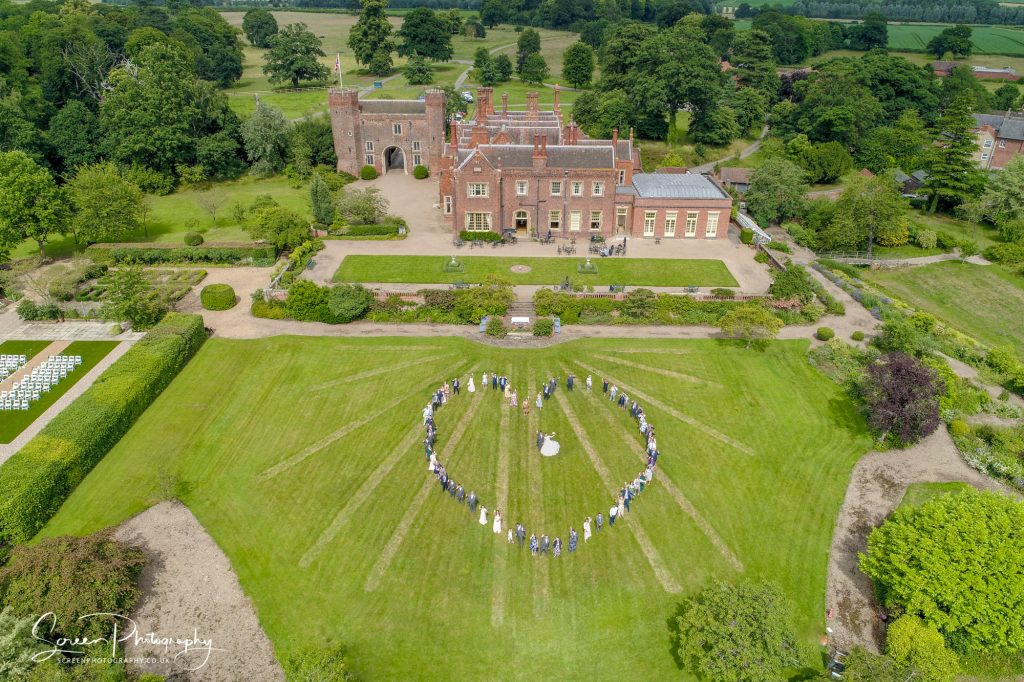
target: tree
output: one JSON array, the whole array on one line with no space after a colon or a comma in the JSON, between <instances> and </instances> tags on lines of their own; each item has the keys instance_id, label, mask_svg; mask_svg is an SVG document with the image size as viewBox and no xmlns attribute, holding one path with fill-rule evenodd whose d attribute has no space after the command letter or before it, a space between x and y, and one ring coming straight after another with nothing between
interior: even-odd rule
<instances>
[{"instance_id":1,"label":"tree","mask_svg":"<svg viewBox=\"0 0 1024 682\"><path fill-rule=\"evenodd\" d=\"M454 8L440 12L439 15L444 21L450 35L457 35L461 32L463 24L463 19L458 9Z\"/></svg>"},{"instance_id":2,"label":"tree","mask_svg":"<svg viewBox=\"0 0 1024 682\"><path fill-rule=\"evenodd\" d=\"M319 173L314 173L312 181L310 185L310 195L311 211L316 221L323 225L331 225L334 220L335 210L333 196L329 188Z\"/></svg>"},{"instance_id":3,"label":"tree","mask_svg":"<svg viewBox=\"0 0 1024 682\"><path fill-rule=\"evenodd\" d=\"M590 21L585 24L581 30L580 35L580 40L585 43L591 46L595 51L600 50L604 42L605 36L611 24L609 20L605 19L598 19L600 20Z\"/></svg>"},{"instance_id":4,"label":"tree","mask_svg":"<svg viewBox=\"0 0 1024 682\"><path fill-rule=\"evenodd\" d=\"M695 142L716 146L726 146L742 133L741 129L736 120L735 112L729 107L715 104L695 111L691 120L689 132Z\"/></svg>"},{"instance_id":5,"label":"tree","mask_svg":"<svg viewBox=\"0 0 1024 682\"><path fill-rule=\"evenodd\" d=\"M288 24L270 39L270 48L265 57L264 74L268 75L270 83L291 82L293 88L298 88L300 80L323 81L330 77L330 71L317 58L325 56L320 39L302 23Z\"/></svg>"},{"instance_id":6,"label":"tree","mask_svg":"<svg viewBox=\"0 0 1024 682\"><path fill-rule=\"evenodd\" d=\"M196 199L197 204L211 217L211 226L216 228L217 214L219 209L227 202L228 194L219 189L215 188L210 188L198 195Z\"/></svg>"},{"instance_id":7,"label":"tree","mask_svg":"<svg viewBox=\"0 0 1024 682\"><path fill-rule=\"evenodd\" d=\"M878 126L871 130L858 146L857 157L859 163L876 173L880 173L887 169L899 169L909 173L920 168L930 138L923 121L916 110L911 109L904 112L893 126Z\"/></svg>"},{"instance_id":8,"label":"tree","mask_svg":"<svg viewBox=\"0 0 1024 682\"><path fill-rule=\"evenodd\" d=\"M799 656L795 637L789 623L788 607L778 588L768 583L731 585L716 583L683 601L677 612L672 633L674 649L685 666L702 679L717 682L771 682L786 678L782 671L796 664Z\"/></svg>"},{"instance_id":9,"label":"tree","mask_svg":"<svg viewBox=\"0 0 1024 682\"><path fill-rule=\"evenodd\" d=\"M5 251L25 238L33 239L37 243L41 257L45 258L45 244L49 237L62 231L67 213L64 194L56 184L50 173L22 151L0 152L0 251Z\"/></svg>"},{"instance_id":10,"label":"tree","mask_svg":"<svg viewBox=\"0 0 1024 682\"><path fill-rule=\"evenodd\" d=\"M926 46L926 51L940 59L947 53L951 53L955 58L963 58L971 55L973 47L971 39L972 31L969 25L958 24L954 26L946 28L937 35L930 39Z\"/></svg>"},{"instance_id":11,"label":"tree","mask_svg":"<svg viewBox=\"0 0 1024 682\"><path fill-rule=\"evenodd\" d=\"M871 427L880 434L893 437L902 447L913 443L935 431L939 424L939 405L938 398L943 388L935 372L916 359L900 352L890 352L868 367L866 376L861 390L867 410Z\"/></svg>"},{"instance_id":12,"label":"tree","mask_svg":"<svg viewBox=\"0 0 1024 682\"><path fill-rule=\"evenodd\" d=\"M472 19L467 19L464 25L463 32L466 37L481 39L486 37L486 30L483 24L479 21Z\"/></svg>"},{"instance_id":13,"label":"tree","mask_svg":"<svg viewBox=\"0 0 1024 682\"><path fill-rule=\"evenodd\" d=\"M110 275L110 281L101 311L104 319L129 322L135 330L146 329L156 324L167 313L168 305L161 297L145 274L141 266L135 265L127 265L120 267Z\"/></svg>"},{"instance_id":14,"label":"tree","mask_svg":"<svg viewBox=\"0 0 1024 682\"><path fill-rule=\"evenodd\" d=\"M784 270L772 270L772 283L769 288L769 292L775 299L791 301L795 300L803 304L811 303L816 297L815 285L811 276L803 266L792 264Z\"/></svg>"},{"instance_id":15,"label":"tree","mask_svg":"<svg viewBox=\"0 0 1024 682\"><path fill-rule=\"evenodd\" d=\"M876 582L881 602L890 610L901 610L935 628L960 650L967 652L1004 653L1019 652L1024 646L1024 622L1019 616L1024 605L1024 522L1024 504L1003 495L972 489L956 494L936 497L916 507L901 507L884 523L869 534L867 555L860 555L860 569Z\"/></svg>"},{"instance_id":16,"label":"tree","mask_svg":"<svg viewBox=\"0 0 1024 682\"><path fill-rule=\"evenodd\" d=\"M67 170L96 161L98 157L98 122L96 114L78 100L72 100L51 118L46 136Z\"/></svg>"},{"instance_id":17,"label":"tree","mask_svg":"<svg viewBox=\"0 0 1024 682\"><path fill-rule=\"evenodd\" d=\"M540 53L540 37L538 32L531 28L526 28L521 32L517 42L517 59L516 63L517 71L521 72L528 57L531 55Z\"/></svg>"},{"instance_id":18,"label":"tree","mask_svg":"<svg viewBox=\"0 0 1024 682\"><path fill-rule=\"evenodd\" d=\"M347 323L360 318L368 311L374 299L372 292L368 291L360 284L343 284L332 287L327 297L327 305L331 314L337 322Z\"/></svg>"},{"instance_id":19,"label":"tree","mask_svg":"<svg viewBox=\"0 0 1024 682\"><path fill-rule=\"evenodd\" d=\"M568 47L563 54L563 61L562 76L572 85L578 89L589 85L592 79L595 65L593 48L583 42L577 41Z\"/></svg>"},{"instance_id":20,"label":"tree","mask_svg":"<svg viewBox=\"0 0 1024 682\"><path fill-rule=\"evenodd\" d=\"M271 12L262 8L255 8L246 12L243 18L242 27L243 32L250 43L256 47L263 48L271 48L271 38L277 34L279 28L276 20Z\"/></svg>"},{"instance_id":21,"label":"tree","mask_svg":"<svg viewBox=\"0 0 1024 682\"><path fill-rule=\"evenodd\" d=\"M845 660L845 669L843 673L843 679L847 682L906 682L910 672L887 656L875 654L856 645L850 651ZM830 673L828 679L832 679Z\"/></svg>"},{"instance_id":22,"label":"tree","mask_svg":"<svg viewBox=\"0 0 1024 682\"><path fill-rule=\"evenodd\" d=\"M493 28L506 19L506 3L501 0L486 0L480 10L480 21L488 28Z\"/></svg>"},{"instance_id":23,"label":"tree","mask_svg":"<svg viewBox=\"0 0 1024 682\"><path fill-rule=\"evenodd\" d=\"M408 57L416 55L436 61L449 61L453 54L451 35L448 29L448 23L431 9L424 7L419 7L407 13L397 36L402 39L397 49L399 55Z\"/></svg>"},{"instance_id":24,"label":"tree","mask_svg":"<svg viewBox=\"0 0 1024 682\"><path fill-rule=\"evenodd\" d=\"M993 105L995 109L1002 110L1012 110L1016 109L1020 98L1020 91L1017 85L1013 83L1005 83L994 91L993 96Z\"/></svg>"},{"instance_id":25,"label":"tree","mask_svg":"<svg viewBox=\"0 0 1024 682\"><path fill-rule=\"evenodd\" d=\"M849 27L847 35L850 49L869 51L877 48L886 49L888 44L887 23L886 17L878 13L869 13L864 18L862 22Z\"/></svg>"},{"instance_id":26,"label":"tree","mask_svg":"<svg viewBox=\"0 0 1024 682\"><path fill-rule=\"evenodd\" d=\"M67 185L74 214L71 223L71 230L77 243L89 244L102 241L122 241L141 225L143 194L136 184L125 177L115 165L109 162L103 162L92 165L80 167Z\"/></svg>"},{"instance_id":27,"label":"tree","mask_svg":"<svg viewBox=\"0 0 1024 682\"><path fill-rule=\"evenodd\" d=\"M957 675L959 668L959 662L957 656L947 648L942 634L935 628L925 624L921 619L913 615L903 615L889 625L886 635L886 652L896 664L906 666L915 670L922 681L929 682L947 682Z\"/></svg>"},{"instance_id":28,"label":"tree","mask_svg":"<svg viewBox=\"0 0 1024 682\"><path fill-rule=\"evenodd\" d=\"M979 195L984 186L984 178L974 159L978 146L973 130L975 125L968 96L961 95L951 103L939 120L937 127L939 134L930 150L925 164L929 175L923 184L923 190L930 196L929 210L934 213L940 203L955 206Z\"/></svg>"},{"instance_id":29,"label":"tree","mask_svg":"<svg viewBox=\"0 0 1024 682\"><path fill-rule=\"evenodd\" d=\"M293 248L310 238L309 223L293 211L275 205L271 205L254 211L249 215L245 228L253 239L264 240L276 246L279 250Z\"/></svg>"},{"instance_id":30,"label":"tree","mask_svg":"<svg viewBox=\"0 0 1024 682\"><path fill-rule=\"evenodd\" d=\"M434 74L430 65L424 57L416 55L409 59L403 71L408 82L413 85L425 85L433 82L434 78Z\"/></svg>"},{"instance_id":31,"label":"tree","mask_svg":"<svg viewBox=\"0 0 1024 682\"><path fill-rule=\"evenodd\" d=\"M768 95L762 90L750 87L741 87L734 92L729 101L730 107L734 112L736 121L742 133L747 133L756 127L760 128L764 123L768 108Z\"/></svg>"},{"instance_id":32,"label":"tree","mask_svg":"<svg viewBox=\"0 0 1024 682\"><path fill-rule=\"evenodd\" d=\"M372 74L378 76L384 76L390 74L393 67L393 62L390 50L383 48L375 52L367 65L367 70Z\"/></svg>"},{"instance_id":33,"label":"tree","mask_svg":"<svg viewBox=\"0 0 1024 682\"><path fill-rule=\"evenodd\" d=\"M376 188L371 187L364 189L343 189L336 203L337 216L350 225L362 225L377 224L381 222L387 214L389 207L387 199L380 195L380 191Z\"/></svg>"},{"instance_id":34,"label":"tree","mask_svg":"<svg viewBox=\"0 0 1024 682\"><path fill-rule=\"evenodd\" d=\"M288 126L281 109L260 102L255 111L242 125L241 132L248 158L252 165L252 174L259 176L272 175L284 168L288 154Z\"/></svg>"},{"instance_id":35,"label":"tree","mask_svg":"<svg viewBox=\"0 0 1024 682\"><path fill-rule=\"evenodd\" d=\"M745 340L747 348L755 347L762 348L775 338L784 325L782 321L761 304L744 304L731 309L719 320L718 325L725 336Z\"/></svg>"},{"instance_id":36,"label":"tree","mask_svg":"<svg viewBox=\"0 0 1024 682\"><path fill-rule=\"evenodd\" d=\"M850 250L857 251L865 249L871 254L876 240L886 246L897 246L906 243L908 237L907 204L894 180L888 175L865 177L857 175L851 178L835 203L835 209L829 226L822 236L822 247L832 250Z\"/></svg>"},{"instance_id":37,"label":"tree","mask_svg":"<svg viewBox=\"0 0 1024 682\"><path fill-rule=\"evenodd\" d=\"M1024 219L1024 156L1015 155L999 173L994 174L989 181L986 190L980 199L981 210L985 218L998 225Z\"/></svg>"},{"instance_id":38,"label":"tree","mask_svg":"<svg viewBox=\"0 0 1024 682\"><path fill-rule=\"evenodd\" d=\"M751 174L751 182L745 197L749 209L753 217L760 223L765 225L799 215L803 209L805 194L808 190L804 172L795 164L782 158L770 158Z\"/></svg>"},{"instance_id":39,"label":"tree","mask_svg":"<svg viewBox=\"0 0 1024 682\"><path fill-rule=\"evenodd\" d=\"M389 57L395 46L392 37L393 28L386 16L387 0L360 0L361 10L360 17L350 31L347 43L359 64L368 66L377 53L382 51L387 52Z\"/></svg>"},{"instance_id":40,"label":"tree","mask_svg":"<svg viewBox=\"0 0 1024 682\"><path fill-rule=\"evenodd\" d=\"M773 102L776 98L781 84L772 48L771 36L762 31L751 30L740 33L733 42L731 59L739 85L760 90Z\"/></svg>"},{"instance_id":41,"label":"tree","mask_svg":"<svg viewBox=\"0 0 1024 682\"><path fill-rule=\"evenodd\" d=\"M539 53L535 53L528 56L520 69L519 74L522 81L526 83L541 84L549 76L549 70L546 61Z\"/></svg>"},{"instance_id":42,"label":"tree","mask_svg":"<svg viewBox=\"0 0 1024 682\"><path fill-rule=\"evenodd\" d=\"M491 59L491 66L496 83L504 83L511 79L513 72L513 65L510 57L506 54L500 54Z\"/></svg>"}]
</instances>

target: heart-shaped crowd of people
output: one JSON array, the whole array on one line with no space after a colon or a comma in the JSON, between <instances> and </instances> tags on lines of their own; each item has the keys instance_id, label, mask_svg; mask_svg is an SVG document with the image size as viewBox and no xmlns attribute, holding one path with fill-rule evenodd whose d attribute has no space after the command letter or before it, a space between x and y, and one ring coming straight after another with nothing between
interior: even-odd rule
<instances>
[{"instance_id":1,"label":"heart-shaped crowd of people","mask_svg":"<svg viewBox=\"0 0 1024 682\"><path fill-rule=\"evenodd\" d=\"M481 504L474 490L467 493L463 485L455 481L437 457L434 447L437 435L436 412L451 400L461 395L463 386L457 376L435 390L423 411L423 425L425 430L424 449L429 471L439 483L442 493L446 493L457 503L467 505L471 515L475 515L479 505L479 524L485 528L489 525L487 507ZM642 493L652 482L659 455L653 425L647 420L643 407L602 378L602 390L612 404L621 409L629 409L642 436L646 438L647 465L632 481L625 482L608 510L608 526L614 528L615 521L629 512L631 501ZM494 374L482 373L480 391L500 391L512 410L519 409L519 396L507 377ZM528 545L532 554L560 556L562 549L562 537L555 535L553 542L547 534L530 532ZM604 513L600 510L593 519L587 514L582 523L584 543L591 539L593 529L600 533L604 525ZM537 447L544 456L552 456L558 453L559 447L552 434L537 433ZM558 389L558 379L551 377L536 396L535 405L539 411ZM518 542L521 547L526 544L527 531L521 522L506 528L508 544ZM504 525L500 510L494 509L491 530L500 537ZM568 552L576 552L580 537L574 527L570 526L568 536ZM575 391L576 377L570 373L565 380L566 389L570 392ZM467 393L473 394L478 390L472 374L466 385ZM522 401L522 410L525 416L530 412L530 402L527 398ZM592 376L587 376L584 385L586 391L592 391Z\"/></svg>"}]
</instances>

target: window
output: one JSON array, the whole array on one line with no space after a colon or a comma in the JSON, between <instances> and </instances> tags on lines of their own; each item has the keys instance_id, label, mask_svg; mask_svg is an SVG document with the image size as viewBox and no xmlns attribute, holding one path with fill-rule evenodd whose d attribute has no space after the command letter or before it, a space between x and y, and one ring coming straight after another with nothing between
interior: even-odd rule
<instances>
[{"instance_id":1,"label":"window","mask_svg":"<svg viewBox=\"0 0 1024 682\"><path fill-rule=\"evenodd\" d=\"M626 206L616 206L616 226L619 231L624 231L626 227L627 221L628 210Z\"/></svg>"},{"instance_id":2,"label":"window","mask_svg":"<svg viewBox=\"0 0 1024 682\"><path fill-rule=\"evenodd\" d=\"M573 181L571 185L571 190L572 196L578 197L583 195L583 182L577 181Z\"/></svg>"},{"instance_id":3,"label":"window","mask_svg":"<svg viewBox=\"0 0 1024 682\"><path fill-rule=\"evenodd\" d=\"M555 210L549 211L549 229L552 231L559 231L561 228L561 211Z\"/></svg>"},{"instance_id":4,"label":"window","mask_svg":"<svg viewBox=\"0 0 1024 682\"><path fill-rule=\"evenodd\" d=\"M374 144L372 141L369 141L365 142L365 151L368 152L373 152L374 150Z\"/></svg>"},{"instance_id":5,"label":"window","mask_svg":"<svg viewBox=\"0 0 1024 682\"><path fill-rule=\"evenodd\" d=\"M989 157L989 153L987 152L983 152L981 156L981 160L983 161L987 161Z\"/></svg>"},{"instance_id":6,"label":"window","mask_svg":"<svg viewBox=\"0 0 1024 682\"><path fill-rule=\"evenodd\" d=\"M664 228L664 237L674 237L675 233L677 218L677 211L666 212Z\"/></svg>"},{"instance_id":7,"label":"window","mask_svg":"<svg viewBox=\"0 0 1024 682\"><path fill-rule=\"evenodd\" d=\"M573 232L577 232L580 230L581 218L581 211L570 211L570 225L569 229Z\"/></svg>"},{"instance_id":8,"label":"window","mask_svg":"<svg viewBox=\"0 0 1024 682\"><path fill-rule=\"evenodd\" d=\"M624 170L619 170L618 173L618 184L620 185L624 185L625 183L626 171Z\"/></svg>"},{"instance_id":9,"label":"window","mask_svg":"<svg viewBox=\"0 0 1024 682\"><path fill-rule=\"evenodd\" d=\"M1000 140L999 143L999 148L1005 148L1006 146L1006 141L1004 140Z\"/></svg>"},{"instance_id":10,"label":"window","mask_svg":"<svg viewBox=\"0 0 1024 682\"><path fill-rule=\"evenodd\" d=\"M550 184L550 194L553 196L560 196L562 193L562 185L561 181L552 181Z\"/></svg>"},{"instance_id":11,"label":"window","mask_svg":"<svg viewBox=\"0 0 1024 682\"><path fill-rule=\"evenodd\" d=\"M653 236L654 232L657 213L656 211L645 211L644 218L644 225L643 232L644 236Z\"/></svg>"},{"instance_id":12,"label":"window","mask_svg":"<svg viewBox=\"0 0 1024 682\"><path fill-rule=\"evenodd\" d=\"M593 182L592 185L592 192L593 196L598 197L603 196L604 192L604 182Z\"/></svg>"},{"instance_id":13,"label":"window","mask_svg":"<svg viewBox=\"0 0 1024 682\"><path fill-rule=\"evenodd\" d=\"M590 216L590 230L600 230L602 226L602 211L591 211Z\"/></svg>"},{"instance_id":14,"label":"window","mask_svg":"<svg viewBox=\"0 0 1024 682\"><path fill-rule=\"evenodd\" d=\"M422 165L422 156L419 154L414 154L413 157L413 162L414 166L418 166Z\"/></svg>"},{"instance_id":15,"label":"window","mask_svg":"<svg viewBox=\"0 0 1024 682\"><path fill-rule=\"evenodd\" d=\"M394 123L393 126L393 134L396 135L401 135L402 133L402 124L400 123Z\"/></svg>"},{"instance_id":16,"label":"window","mask_svg":"<svg viewBox=\"0 0 1024 682\"><path fill-rule=\"evenodd\" d=\"M452 213L453 206L452 197L451 195L445 195L443 204L444 206L444 214L448 215Z\"/></svg>"},{"instance_id":17,"label":"window","mask_svg":"<svg viewBox=\"0 0 1024 682\"><path fill-rule=\"evenodd\" d=\"M523 180L518 180L520 181L516 181L516 196L527 196L527 182Z\"/></svg>"},{"instance_id":18,"label":"window","mask_svg":"<svg viewBox=\"0 0 1024 682\"><path fill-rule=\"evenodd\" d=\"M367 154L365 157L365 165L374 165L374 155L372 154Z\"/></svg>"},{"instance_id":19,"label":"window","mask_svg":"<svg viewBox=\"0 0 1024 682\"><path fill-rule=\"evenodd\" d=\"M717 235L717 228L720 214L716 212L708 213L705 234L705 238L715 238Z\"/></svg>"},{"instance_id":20,"label":"window","mask_svg":"<svg viewBox=\"0 0 1024 682\"><path fill-rule=\"evenodd\" d=\"M491 214L486 212L467 212L465 217L466 231L489 231L491 227Z\"/></svg>"},{"instance_id":21,"label":"window","mask_svg":"<svg viewBox=\"0 0 1024 682\"><path fill-rule=\"evenodd\" d=\"M487 183L469 183L467 194L470 197L478 197L485 198L489 195Z\"/></svg>"},{"instance_id":22,"label":"window","mask_svg":"<svg viewBox=\"0 0 1024 682\"><path fill-rule=\"evenodd\" d=\"M421 151L421 143L418 141L413 141L412 144L412 150L413 152L417 152Z\"/></svg>"},{"instance_id":23,"label":"window","mask_svg":"<svg viewBox=\"0 0 1024 682\"><path fill-rule=\"evenodd\" d=\"M529 215L527 211L523 210L519 210L514 213L514 223L516 231L526 231L529 227Z\"/></svg>"},{"instance_id":24,"label":"window","mask_svg":"<svg viewBox=\"0 0 1024 682\"><path fill-rule=\"evenodd\" d=\"M988 149L990 149L993 145L993 140L990 139L986 139L983 144L983 148Z\"/></svg>"},{"instance_id":25,"label":"window","mask_svg":"<svg viewBox=\"0 0 1024 682\"><path fill-rule=\"evenodd\" d=\"M688 212L686 218L685 237L694 237L696 233L698 214L697 212Z\"/></svg>"}]
</instances>

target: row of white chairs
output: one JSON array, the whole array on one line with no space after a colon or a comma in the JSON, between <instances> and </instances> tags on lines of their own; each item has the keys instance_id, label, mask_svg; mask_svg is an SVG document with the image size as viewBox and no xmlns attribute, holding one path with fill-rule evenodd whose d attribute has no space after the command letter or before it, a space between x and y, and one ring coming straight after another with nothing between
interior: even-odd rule
<instances>
[{"instance_id":1,"label":"row of white chairs","mask_svg":"<svg viewBox=\"0 0 1024 682\"><path fill-rule=\"evenodd\" d=\"M50 388L57 384L78 366L82 364L82 356L51 356L42 364L34 368L31 373L19 382L15 382L10 391L0 391L0 411L11 410L20 411L29 409L32 402L40 399L42 394L48 392Z\"/></svg>"},{"instance_id":2,"label":"row of white chairs","mask_svg":"<svg viewBox=\"0 0 1024 682\"><path fill-rule=\"evenodd\" d=\"M0 354L0 380L1 380L13 374L19 370L26 364L26 356L22 354Z\"/></svg>"}]
</instances>

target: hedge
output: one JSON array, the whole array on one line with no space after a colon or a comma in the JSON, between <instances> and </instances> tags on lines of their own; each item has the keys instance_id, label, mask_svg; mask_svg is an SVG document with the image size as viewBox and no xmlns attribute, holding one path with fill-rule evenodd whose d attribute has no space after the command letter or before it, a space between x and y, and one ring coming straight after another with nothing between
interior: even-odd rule
<instances>
[{"instance_id":1,"label":"hedge","mask_svg":"<svg viewBox=\"0 0 1024 682\"><path fill-rule=\"evenodd\" d=\"M388 236L398 234L400 223L394 223L390 224L350 225L344 235L353 237L364 236Z\"/></svg>"},{"instance_id":2,"label":"hedge","mask_svg":"<svg viewBox=\"0 0 1024 682\"><path fill-rule=\"evenodd\" d=\"M479 241L496 242L501 241L502 238L500 234L492 231L464 231L459 232L460 239L467 241Z\"/></svg>"},{"instance_id":3,"label":"hedge","mask_svg":"<svg viewBox=\"0 0 1024 682\"><path fill-rule=\"evenodd\" d=\"M161 244L149 243L139 244L127 243L93 244L86 249L88 256L97 262L110 264L127 263L153 264L160 263L217 263L230 264L248 260L274 260L277 255L276 248L271 244L244 242L227 242L225 243L209 243L199 246L182 246L175 244Z\"/></svg>"},{"instance_id":4,"label":"hedge","mask_svg":"<svg viewBox=\"0 0 1024 682\"><path fill-rule=\"evenodd\" d=\"M365 181L376 179L379 176L374 166L370 165L364 165L360 171L360 178Z\"/></svg>"},{"instance_id":5,"label":"hedge","mask_svg":"<svg viewBox=\"0 0 1024 682\"><path fill-rule=\"evenodd\" d=\"M201 290L200 295L201 302L204 309L212 311L220 311L227 310L235 306L236 300L235 292L231 286L227 284L212 284L206 286Z\"/></svg>"},{"instance_id":6,"label":"hedge","mask_svg":"<svg viewBox=\"0 0 1024 682\"><path fill-rule=\"evenodd\" d=\"M202 316L170 313L108 369L77 399L57 416L0 468L0 546L25 542L37 534L81 481L120 439L184 366L206 339Z\"/></svg>"},{"instance_id":7,"label":"hedge","mask_svg":"<svg viewBox=\"0 0 1024 682\"><path fill-rule=\"evenodd\" d=\"M414 178L420 180L425 179L429 176L429 172L428 168L422 165L416 165L413 171Z\"/></svg>"}]
</instances>

